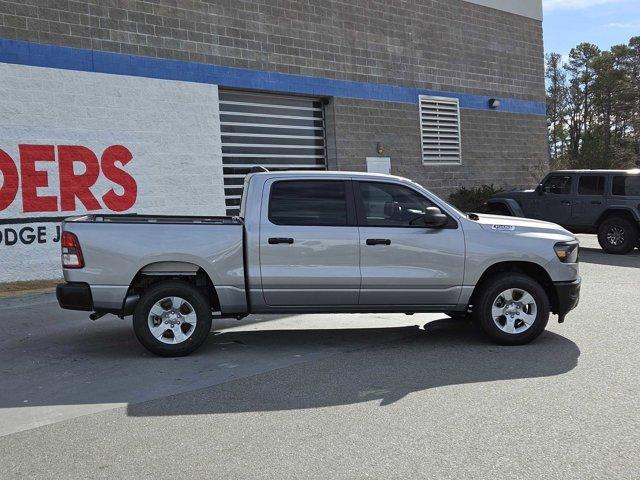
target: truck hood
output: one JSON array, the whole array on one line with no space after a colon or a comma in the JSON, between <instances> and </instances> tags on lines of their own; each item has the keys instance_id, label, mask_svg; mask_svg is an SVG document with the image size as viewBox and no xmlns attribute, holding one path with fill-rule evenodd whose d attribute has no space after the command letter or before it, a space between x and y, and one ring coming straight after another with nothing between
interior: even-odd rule
<instances>
[{"instance_id":1,"label":"truck hood","mask_svg":"<svg viewBox=\"0 0 640 480\"><path fill-rule=\"evenodd\" d=\"M494 231L497 233L511 233L515 234L522 233L558 234L575 238L574 235L559 225L549 222L526 218L496 215L482 214L477 214L479 219L475 221L484 229Z\"/></svg>"},{"instance_id":2,"label":"truck hood","mask_svg":"<svg viewBox=\"0 0 640 480\"><path fill-rule=\"evenodd\" d=\"M531 195L535 193L535 189L527 189L523 190L514 190L506 192L502 192L494 194L489 198L512 198L515 196L526 196Z\"/></svg>"}]
</instances>

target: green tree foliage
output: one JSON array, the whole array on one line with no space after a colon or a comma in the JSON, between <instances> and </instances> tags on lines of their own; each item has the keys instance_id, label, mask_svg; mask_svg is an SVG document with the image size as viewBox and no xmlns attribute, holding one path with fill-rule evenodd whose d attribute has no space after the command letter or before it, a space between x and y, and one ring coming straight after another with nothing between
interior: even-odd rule
<instances>
[{"instance_id":1,"label":"green tree foliage","mask_svg":"<svg viewBox=\"0 0 640 480\"><path fill-rule=\"evenodd\" d=\"M617 45L606 51L602 51L594 44L582 43L571 50L567 62L563 63L560 54L552 53L546 56L547 111L551 163L553 168L627 168L640 167L640 37L633 37L627 45Z\"/></svg>"}]
</instances>

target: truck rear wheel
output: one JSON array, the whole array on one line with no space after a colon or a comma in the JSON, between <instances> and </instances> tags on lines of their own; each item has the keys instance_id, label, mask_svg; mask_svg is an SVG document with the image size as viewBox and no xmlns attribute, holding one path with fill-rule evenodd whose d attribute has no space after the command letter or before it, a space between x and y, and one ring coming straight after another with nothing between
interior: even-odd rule
<instances>
[{"instance_id":1,"label":"truck rear wheel","mask_svg":"<svg viewBox=\"0 0 640 480\"><path fill-rule=\"evenodd\" d=\"M613 254L626 254L633 250L638 243L638 226L633 222L625 218L619 217L612 217L604 220L600 225L598 229L598 241L601 247L605 252Z\"/></svg>"},{"instance_id":2,"label":"truck rear wheel","mask_svg":"<svg viewBox=\"0 0 640 480\"><path fill-rule=\"evenodd\" d=\"M521 345L529 343L538 337L545 329L549 319L550 309L548 296L540 284L530 277L519 273L506 272L494 276L485 281L478 294L473 311L475 319L484 332L495 342L504 345Z\"/></svg>"},{"instance_id":3,"label":"truck rear wheel","mask_svg":"<svg viewBox=\"0 0 640 480\"><path fill-rule=\"evenodd\" d=\"M205 296L193 286L185 282L179 281L166 281L155 285L145 292L136 307L133 317L133 324L135 335L145 348L156 355L168 357L185 356L198 349L207 338L211 328L212 315L209 303Z\"/></svg>"}]
</instances>

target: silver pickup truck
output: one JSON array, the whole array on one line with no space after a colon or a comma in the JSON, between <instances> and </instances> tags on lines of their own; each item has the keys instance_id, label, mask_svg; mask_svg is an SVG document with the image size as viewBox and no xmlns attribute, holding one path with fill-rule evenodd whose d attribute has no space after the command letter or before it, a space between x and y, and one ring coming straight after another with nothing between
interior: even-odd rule
<instances>
[{"instance_id":1,"label":"silver pickup truck","mask_svg":"<svg viewBox=\"0 0 640 480\"><path fill-rule=\"evenodd\" d=\"M340 172L275 172L250 174L245 181L239 217L197 217L114 215L89 215L66 220L62 227L62 262L66 283L57 286L57 298L62 308L91 311L93 320L109 312L122 317L133 315L133 330L142 344L153 353L164 356L187 355L199 347L208 337L214 315L241 318L252 313L444 312L453 318L471 316L491 339L502 344L525 344L538 337L545 328L551 311L561 320L578 302L580 283L578 272L578 240L557 224L521 218L462 213L413 181L393 176Z\"/></svg>"}]
</instances>

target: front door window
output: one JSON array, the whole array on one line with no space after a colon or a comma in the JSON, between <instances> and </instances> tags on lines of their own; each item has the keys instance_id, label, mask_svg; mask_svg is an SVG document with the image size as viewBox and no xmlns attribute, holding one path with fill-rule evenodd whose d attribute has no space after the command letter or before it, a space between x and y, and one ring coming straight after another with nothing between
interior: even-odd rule
<instances>
[{"instance_id":1,"label":"front door window","mask_svg":"<svg viewBox=\"0 0 640 480\"><path fill-rule=\"evenodd\" d=\"M555 175L548 178L543 187L543 190L545 193L559 195L567 195L571 193L572 178L568 176Z\"/></svg>"},{"instance_id":2,"label":"front door window","mask_svg":"<svg viewBox=\"0 0 640 480\"><path fill-rule=\"evenodd\" d=\"M435 206L429 200L408 188L399 185L380 183L363 183L359 184L363 208L364 226L389 227L413 227L420 226L424 228L424 223L420 224L420 220L425 214L428 207Z\"/></svg>"}]
</instances>

